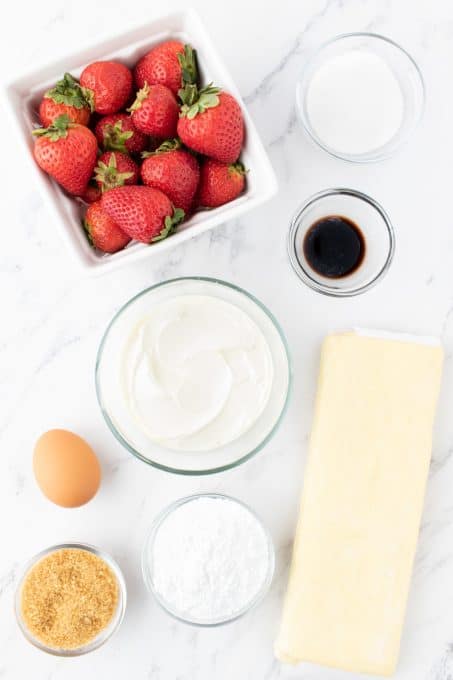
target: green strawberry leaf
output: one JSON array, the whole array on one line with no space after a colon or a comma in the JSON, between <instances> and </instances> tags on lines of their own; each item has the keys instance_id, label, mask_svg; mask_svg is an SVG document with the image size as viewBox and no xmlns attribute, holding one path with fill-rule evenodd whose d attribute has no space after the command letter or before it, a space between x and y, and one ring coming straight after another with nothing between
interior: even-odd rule
<instances>
[{"instance_id":1,"label":"green strawberry leaf","mask_svg":"<svg viewBox=\"0 0 453 680\"><path fill-rule=\"evenodd\" d=\"M167 238L170 234L174 232L179 223L184 219L185 215L184 210L177 208L173 208L173 216L166 216L164 221L164 225L160 233L151 240L151 243L157 242Z\"/></svg>"},{"instance_id":2,"label":"green strawberry leaf","mask_svg":"<svg viewBox=\"0 0 453 680\"><path fill-rule=\"evenodd\" d=\"M105 150L114 151L120 151L124 153L127 153L126 141L132 137L134 133L133 131L122 131L122 121L120 120L113 125L110 124L105 126L103 130L103 146Z\"/></svg>"},{"instance_id":3,"label":"green strawberry leaf","mask_svg":"<svg viewBox=\"0 0 453 680\"><path fill-rule=\"evenodd\" d=\"M178 60L181 67L182 77L182 83L183 87L188 84L191 85L196 85L198 80L198 74L197 55L196 50L192 48L190 44L184 44L184 52L178 54Z\"/></svg>"},{"instance_id":4,"label":"green strawberry leaf","mask_svg":"<svg viewBox=\"0 0 453 680\"><path fill-rule=\"evenodd\" d=\"M136 98L131 107L127 108L126 110L131 113L137 110L141 107L144 100L146 100L150 92L150 87L146 81L144 85L137 93Z\"/></svg>"},{"instance_id":5,"label":"green strawberry leaf","mask_svg":"<svg viewBox=\"0 0 453 680\"><path fill-rule=\"evenodd\" d=\"M55 119L49 127L45 128L40 128L33 130L32 135L35 136L46 136L53 142L55 142L62 138L67 138L68 130L76 126L66 114L62 114Z\"/></svg>"},{"instance_id":6,"label":"green strawberry leaf","mask_svg":"<svg viewBox=\"0 0 453 680\"><path fill-rule=\"evenodd\" d=\"M87 104L89 107L91 112L94 112L95 109L94 94L93 90L89 89L90 88L81 87L82 92Z\"/></svg>"},{"instance_id":7,"label":"green strawberry leaf","mask_svg":"<svg viewBox=\"0 0 453 680\"><path fill-rule=\"evenodd\" d=\"M180 149L182 145L179 139L175 138L164 141L156 150L152 151L145 151L141 153L141 158L145 159L149 157L175 150Z\"/></svg>"},{"instance_id":8,"label":"green strawberry leaf","mask_svg":"<svg viewBox=\"0 0 453 680\"><path fill-rule=\"evenodd\" d=\"M44 94L44 98L52 99L56 103L72 106L78 109L81 109L90 106L78 81L69 73L65 73L62 79L56 83L56 85Z\"/></svg>"},{"instance_id":9,"label":"green strawberry leaf","mask_svg":"<svg viewBox=\"0 0 453 680\"><path fill-rule=\"evenodd\" d=\"M107 164L101 161L99 161L95 169L94 174L95 179L101 186L101 191L104 192L110 189L125 185L126 180L134 176L134 172L124 172L122 173L118 172L116 158L114 153L112 153Z\"/></svg>"},{"instance_id":10,"label":"green strawberry leaf","mask_svg":"<svg viewBox=\"0 0 453 680\"><path fill-rule=\"evenodd\" d=\"M194 118L197 114L203 113L206 109L217 107L220 101L218 95L222 91L211 83L204 88L196 93L190 92L185 88L183 95L180 94L183 104L180 115L185 116L190 120Z\"/></svg>"}]
</instances>

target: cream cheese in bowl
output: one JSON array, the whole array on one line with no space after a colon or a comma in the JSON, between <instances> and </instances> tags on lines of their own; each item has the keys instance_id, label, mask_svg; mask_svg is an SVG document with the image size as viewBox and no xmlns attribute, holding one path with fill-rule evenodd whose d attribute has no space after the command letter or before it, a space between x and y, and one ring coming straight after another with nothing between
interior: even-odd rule
<instances>
[{"instance_id":1,"label":"cream cheese in bowl","mask_svg":"<svg viewBox=\"0 0 453 680\"><path fill-rule=\"evenodd\" d=\"M290 378L288 355L283 335L270 313L256 300L240 289L220 281L196 278L169 281L144 291L124 306L110 324L99 349L96 373L97 394L104 415L114 435L133 453L150 464L175 472L198 474L219 471L238 464L258 451L269 438L277 426L286 405Z\"/></svg>"},{"instance_id":2,"label":"cream cheese in bowl","mask_svg":"<svg viewBox=\"0 0 453 680\"><path fill-rule=\"evenodd\" d=\"M254 424L268 401L273 377L272 357L266 340L259 328L242 310L227 302L208 295L181 295L153 306L133 330L125 346L122 357L125 401L138 426L151 440L173 449L206 451L230 443Z\"/></svg>"}]
</instances>

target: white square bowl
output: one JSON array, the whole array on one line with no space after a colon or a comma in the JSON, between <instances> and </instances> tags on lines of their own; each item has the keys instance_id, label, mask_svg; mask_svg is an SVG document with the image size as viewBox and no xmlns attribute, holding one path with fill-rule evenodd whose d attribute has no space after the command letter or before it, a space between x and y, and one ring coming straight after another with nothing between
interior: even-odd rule
<instances>
[{"instance_id":1,"label":"white square bowl","mask_svg":"<svg viewBox=\"0 0 453 680\"><path fill-rule=\"evenodd\" d=\"M228 220L233 219L271 198L277 192L277 184L274 172L259 136L231 77L218 55L197 14L192 9L164 17L112 37L99 44L62 58L51 64L18 77L6 85L2 93L5 105L15 128L20 135L21 143L32 166L37 185L58 228L71 251L81 266L93 273L101 273L125 263L165 251ZM241 157L249 172L247 176L247 188L243 195L230 203L209 211L200 211L179 227L175 234L164 240L151 245L133 242L125 249L112 255L106 255L96 252L89 244L81 226L82 210L78 202L66 195L54 181L39 169L32 156L33 141L31 133L37 122L37 110L42 94L66 72L70 72L77 77L89 62L105 59L117 59L131 66L154 45L172 37L190 43L197 51L202 83L213 82L235 96L243 109L246 131L245 145Z\"/></svg>"}]
</instances>

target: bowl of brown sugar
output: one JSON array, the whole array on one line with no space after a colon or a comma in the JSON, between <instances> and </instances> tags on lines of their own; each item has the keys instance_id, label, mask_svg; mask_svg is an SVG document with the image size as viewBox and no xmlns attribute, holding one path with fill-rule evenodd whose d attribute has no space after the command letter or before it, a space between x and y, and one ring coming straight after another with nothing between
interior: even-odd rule
<instances>
[{"instance_id":1,"label":"bowl of brown sugar","mask_svg":"<svg viewBox=\"0 0 453 680\"><path fill-rule=\"evenodd\" d=\"M15 601L16 617L22 632L29 642L45 652L60 656L77 656L95 650L107 641L120 625L124 615L126 604L126 587L122 573L115 561L107 554L90 545L79 543L70 543L53 546L42 551L27 564L17 587Z\"/></svg>"}]
</instances>

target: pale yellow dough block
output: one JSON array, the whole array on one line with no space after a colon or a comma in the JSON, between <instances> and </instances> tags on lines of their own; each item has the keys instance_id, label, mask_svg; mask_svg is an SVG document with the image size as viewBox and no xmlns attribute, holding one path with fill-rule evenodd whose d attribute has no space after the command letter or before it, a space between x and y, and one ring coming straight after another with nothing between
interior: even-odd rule
<instances>
[{"instance_id":1,"label":"pale yellow dough block","mask_svg":"<svg viewBox=\"0 0 453 680\"><path fill-rule=\"evenodd\" d=\"M305 661L352 671L382 675L392 675L396 666L431 454L432 430L441 379L443 352L440 346L413 341L365 336L353 332L329 336L323 344L317 399L289 581L276 648L276 656L284 662L295 663Z\"/></svg>"}]
</instances>

